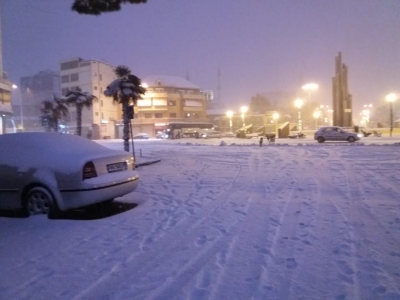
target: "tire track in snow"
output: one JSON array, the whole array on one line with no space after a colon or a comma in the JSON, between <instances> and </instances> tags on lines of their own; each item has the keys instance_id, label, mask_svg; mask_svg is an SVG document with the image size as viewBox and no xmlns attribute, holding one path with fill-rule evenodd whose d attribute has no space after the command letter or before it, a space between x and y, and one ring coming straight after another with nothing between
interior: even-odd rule
<instances>
[{"instance_id":1,"label":"tire track in snow","mask_svg":"<svg viewBox=\"0 0 400 300\"><path fill-rule=\"evenodd\" d=\"M358 265L357 276L364 279L358 281L364 285L359 289L365 294L360 297L365 297L372 295L375 297L382 297L387 292L396 293L400 298L400 286L398 278L392 278L394 277L388 269L393 270L393 266L399 261L394 257L390 257L390 253L383 253L382 249L389 249L393 247L392 241L392 237L388 235L387 228L381 224L376 214L365 203L366 196L365 191L367 187L363 181L359 179L357 169L352 165L347 164L343 167L348 183L349 193L349 208L346 212L343 208L343 211L348 214L348 218L353 226L354 235L359 240L355 240L354 246L356 251L357 267ZM369 230L376 230L377 226L381 228L381 234L375 237L373 242L367 239ZM393 237L398 239L398 234ZM383 261L382 256L386 256Z\"/></svg>"},{"instance_id":2,"label":"tire track in snow","mask_svg":"<svg viewBox=\"0 0 400 300\"><path fill-rule=\"evenodd\" d=\"M307 238L308 234L307 232L308 228L305 224L298 221L302 218L301 211L305 215L313 214L309 209L309 199L305 199L305 189L303 175L303 164L308 162L309 153L306 149L299 148L290 150L294 156L291 164L293 171L286 181L283 178L283 182L282 190L276 190L274 194L278 199L277 203L272 203L273 207L271 215L276 217L270 217L270 224L268 224L270 237L268 244L268 255L265 255L261 275L258 286L251 299L265 299L273 295L282 299L290 299L290 295L291 285L296 283L291 279L296 273L299 263L296 259L298 254L294 255L295 251L301 251L310 244ZM281 204L279 199L288 199ZM296 236L299 231L300 237ZM290 221L285 223L283 220Z\"/></svg>"},{"instance_id":3,"label":"tire track in snow","mask_svg":"<svg viewBox=\"0 0 400 300\"><path fill-rule=\"evenodd\" d=\"M195 213L195 209L199 210L210 209L215 201L221 194L230 190L233 184L236 184L238 173L239 175L240 170L238 170L232 181L228 182L225 186L220 186L216 187L219 191L211 196L207 196L206 199L194 200L199 196L196 196L200 191L199 185L194 181L187 181L183 183L175 184L171 186L171 179L163 179L164 175L157 175L161 177L161 181L167 182L167 184L163 184L164 187L169 194L169 197L161 193L155 193L154 190L158 187L152 186L146 188L147 193L152 194L154 200L159 204L153 211L162 215L164 217L155 226L153 231L146 236L154 238L160 231L173 229L176 225ZM201 177L201 176L210 165L206 158L200 160L197 156L195 159L190 160L188 164L195 170L201 160L199 171L190 172L183 169L177 169L176 173L182 173L201 181L208 180ZM184 185L189 187L189 191L184 199L178 201L174 199L174 195L173 191L177 188L182 189ZM189 213L189 214L182 213L182 207ZM174 163L170 164L174 169L178 166ZM235 168L239 169L240 165L236 162ZM164 197L168 197L167 201L162 201ZM169 205L174 202L173 206ZM167 171L167 174L172 172Z\"/></svg>"},{"instance_id":4,"label":"tire track in snow","mask_svg":"<svg viewBox=\"0 0 400 300\"><path fill-rule=\"evenodd\" d=\"M221 203L216 203L212 202L202 208L202 213L197 214L197 220L195 221L186 219L178 225L182 228L186 230L178 231L178 236L174 233L170 235L166 234L160 237L160 239L153 239L148 241L152 243L157 243L157 247L164 249L165 252L161 253L152 253L152 248L147 249L148 252L137 253L133 255L123 263L116 263L114 271L111 271L102 276L96 281L77 295L74 299L80 299L86 295L90 294L90 291L102 288L105 294L107 293L106 289L101 287L107 286L111 281L118 286L118 282L114 282L115 278L114 273L120 273L128 269L135 269L144 268L147 264L151 264L151 261L157 261L162 260L162 257L168 257L169 253L174 253L176 249L178 252L182 250L179 245L180 240L184 241L186 237L189 238L193 230L197 228L214 214L218 212L229 202L231 197L235 196L235 190L232 190L232 186L237 183L238 178L241 173L241 165L236 161L239 168L232 181L223 191L216 195L217 198L226 199ZM140 260L139 266L135 266L135 260ZM171 245L170 239L175 240L177 242ZM241 185L238 185L237 189L241 191ZM185 232L184 236L179 235L180 232ZM125 275L129 278L129 273Z\"/></svg>"}]
</instances>

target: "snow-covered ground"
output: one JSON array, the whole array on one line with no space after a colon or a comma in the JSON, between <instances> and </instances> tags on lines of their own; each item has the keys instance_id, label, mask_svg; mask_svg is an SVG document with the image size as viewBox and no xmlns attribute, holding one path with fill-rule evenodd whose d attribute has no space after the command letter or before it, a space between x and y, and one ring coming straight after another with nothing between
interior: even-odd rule
<instances>
[{"instance_id":1,"label":"snow-covered ground","mask_svg":"<svg viewBox=\"0 0 400 300\"><path fill-rule=\"evenodd\" d=\"M70 213L57 220L49 220L44 215L27 218L0 217L0 299L274 299L400 299L400 144L394 138L386 142L377 138L378 142L356 143L332 143L318 144L310 139L304 142L293 141L260 147L257 140L250 141L223 139L225 146L220 146L221 140L142 141L134 142L138 163L161 158L161 162L138 168L141 179L137 191L120 199L110 208L108 216L89 219L92 214L81 211ZM122 141L98 141L108 147L122 149Z\"/></svg>"}]
</instances>

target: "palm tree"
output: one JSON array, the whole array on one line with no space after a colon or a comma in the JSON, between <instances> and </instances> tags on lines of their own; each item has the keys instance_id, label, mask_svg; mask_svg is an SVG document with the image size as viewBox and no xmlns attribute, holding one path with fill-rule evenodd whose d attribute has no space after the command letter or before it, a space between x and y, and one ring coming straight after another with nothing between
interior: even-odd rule
<instances>
[{"instance_id":1,"label":"palm tree","mask_svg":"<svg viewBox=\"0 0 400 300\"><path fill-rule=\"evenodd\" d=\"M123 130L124 150L129 152L129 128L130 120L128 116L129 112L128 110L131 104L136 107L137 101L146 91L141 85L141 80L136 76L131 74L131 72L129 68L125 66L119 66L115 69L115 73L118 78L111 83L104 92L104 95L108 97L113 97L113 101L122 104L123 118L123 123L124 125Z\"/></svg>"},{"instance_id":2,"label":"palm tree","mask_svg":"<svg viewBox=\"0 0 400 300\"><path fill-rule=\"evenodd\" d=\"M67 116L68 112L68 109L63 99L58 98L54 95L53 100L44 100L42 103L40 120L41 118L43 124L46 126L48 132L50 132L52 127L55 132L58 132L58 126L59 122L62 118Z\"/></svg>"},{"instance_id":3,"label":"palm tree","mask_svg":"<svg viewBox=\"0 0 400 300\"><path fill-rule=\"evenodd\" d=\"M69 91L64 98L67 104L67 105L71 106L72 105L76 107L77 115L77 135L81 136L82 126L82 108L85 107L89 108L93 106L93 101L97 100L97 97L96 97L92 95L87 92L82 92L82 91L79 87L74 91Z\"/></svg>"},{"instance_id":4,"label":"palm tree","mask_svg":"<svg viewBox=\"0 0 400 300\"><path fill-rule=\"evenodd\" d=\"M52 116L53 107L54 105L52 101L48 100L43 100L41 106L40 110L41 112L40 118L41 120L42 126L46 127L46 131L49 132L50 132L52 127L53 127Z\"/></svg>"}]
</instances>

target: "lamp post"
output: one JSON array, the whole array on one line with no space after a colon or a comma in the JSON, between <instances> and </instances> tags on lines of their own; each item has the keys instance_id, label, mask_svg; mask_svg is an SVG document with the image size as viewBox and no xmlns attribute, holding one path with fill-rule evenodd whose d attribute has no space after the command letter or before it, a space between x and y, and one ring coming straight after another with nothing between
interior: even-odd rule
<instances>
[{"instance_id":1,"label":"lamp post","mask_svg":"<svg viewBox=\"0 0 400 300\"><path fill-rule=\"evenodd\" d=\"M19 91L19 96L20 112L20 120L21 132L22 132L24 127L23 118L23 109L22 96L20 91L17 85L13 84L12 87L14 90Z\"/></svg>"},{"instance_id":2,"label":"lamp post","mask_svg":"<svg viewBox=\"0 0 400 300\"><path fill-rule=\"evenodd\" d=\"M386 100L389 102L390 110L390 137L392 137L393 125L393 113L392 104L397 98L396 94L392 93L386 96Z\"/></svg>"},{"instance_id":3,"label":"lamp post","mask_svg":"<svg viewBox=\"0 0 400 300\"><path fill-rule=\"evenodd\" d=\"M368 108L372 108L373 105L371 104L365 104L361 114L362 114L362 118L361 123L362 123L366 126L364 127L368 127L368 125L370 118L370 109Z\"/></svg>"},{"instance_id":4,"label":"lamp post","mask_svg":"<svg viewBox=\"0 0 400 300\"><path fill-rule=\"evenodd\" d=\"M275 112L274 114L273 112L272 119L273 117L275 127L274 128L274 132L276 135L277 127L277 120L278 120L280 116L279 113Z\"/></svg>"},{"instance_id":5,"label":"lamp post","mask_svg":"<svg viewBox=\"0 0 400 300\"><path fill-rule=\"evenodd\" d=\"M228 111L227 110L226 115L229 119L230 134L231 132L232 134L232 119L233 113L232 111Z\"/></svg>"},{"instance_id":6,"label":"lamp post","mask_svg":"<svg viewBox=\"0 0 400 300\"><path fill-rule=\"evenodd\" d=\"M312 91L316 91L319 87L318 84L314 83L307 83L302 86L303 91L307 92L308 100L310 103L311 101L311 93Z\"/></svg>"},{"instance_id":7,"label":"lamp post","mask_svg":"<svg viewBox=\"0 0 400 300\"><path fill-rule=\"evenodd\" d=\"M294 103L298 110L298 131L300 132L302 131L302 127L301 110L302 105L303 107L304 101L301 99L297 99L296 98L295 103Z\"/></svg>"},{"instance_id":8,"label":"lamp post","mask_svg":"<svg viewBox=\"0 0 400 300\"><path fill-rule=\"evenodd\" d=\"M247 106L243 106L240 108L242 121L243 123L243 127L245 127L245 114L248 110L248 107Z\"/></svg>"},{"instance_id":9,"label":"lamp post","mask_svg":"<svg viewBox=\"0 0 400 300\"><path fill-rule=\"evenodd\" d=\"M318 127L318 117L319 119L321 115L321 111L317 110L319 111L315 111L313 114L314 119L315 117L315 128L317 131Z\"/></svg>"}]
</instances>

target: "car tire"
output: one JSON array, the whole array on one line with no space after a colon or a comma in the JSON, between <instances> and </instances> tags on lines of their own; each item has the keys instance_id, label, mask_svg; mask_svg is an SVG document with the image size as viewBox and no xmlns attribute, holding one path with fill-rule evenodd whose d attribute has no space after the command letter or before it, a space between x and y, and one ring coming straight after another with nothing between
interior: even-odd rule
<instances>
[{"instance_id":1,"label":"car tire","mask_svg":"<svg viewBox=\"0 0 400 300\"><path fill-rule=\"evenodd\" d=\"M46 214L50 218L55 218L57 214L58 210L53 197L51 193L44 187L40 186L35 186L28 191L25 195L24 200L24 205L23 205L26 215L30 216L35 215L42 214Z\"/></svg>"},{"instance_id":2,"label":"car tire","mask_svg":"<svg viewBox=\"0 0 400 300\"><path fill-rule=\"evenodd\" d=\"M347 140L349 140L347 141L351 143L355 142L355 138L351 136L350 137L349 136Z\"/></svg>"},{"instance_id":3,"label":"car tire","mask_svg":"<svg viewBox=\"0 0 400 300\"><path fill-rule=\"evenodd\" d=\"M320 136L320 137L317 138L318 143L324 143L325 141L325 139L324 138Z\"/></svg>"}]
</instances>

